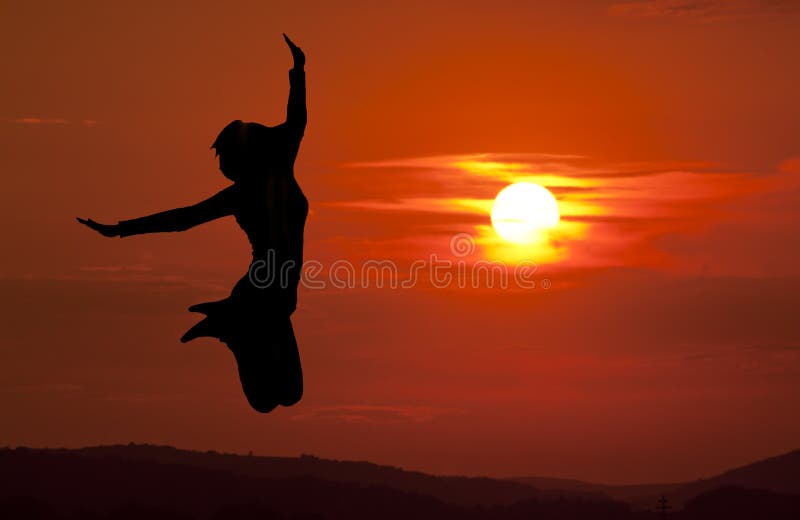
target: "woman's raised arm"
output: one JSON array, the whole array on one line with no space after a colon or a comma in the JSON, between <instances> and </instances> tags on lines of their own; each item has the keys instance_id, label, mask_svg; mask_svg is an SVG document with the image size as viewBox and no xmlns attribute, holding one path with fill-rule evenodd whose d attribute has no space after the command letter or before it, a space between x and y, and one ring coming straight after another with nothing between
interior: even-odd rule
<instances>
[{"instance_id":1,"label":"woman's raised arm","mask_svg":"<svg viewBox=\"0 0 800 520\"><path fill-rule=\"evenodd\" d=\"M290 85L290 90L288 103L286 124L291 129L293 133L301 138L304 132L307 120L305 73L304 70L305 56L302 50L297 46L284 34L283 35L285 40L291 51L294 62L294 67L289 71Z\"/></svg>"}]
</instances>

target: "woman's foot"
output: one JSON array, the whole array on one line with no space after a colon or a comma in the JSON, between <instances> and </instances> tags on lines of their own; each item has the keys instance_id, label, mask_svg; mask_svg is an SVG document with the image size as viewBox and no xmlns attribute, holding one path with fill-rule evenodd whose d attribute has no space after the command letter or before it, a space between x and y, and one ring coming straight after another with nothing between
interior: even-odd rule
<instances>
[{"instance_id":1,"label":"woman's foot","mask_svg":"<svg viewBox=\"0 0 800 520\"><path fill-rule=\"evenodd\" d=\"M219 338L218 333L213 326L212 322L209 318L205 318L196 324L191 328L182 336L181 341L182 343L186 343L198 337L208 337Z\"/></svg>"},{"instance_id":2,"label":"woman's foot","mask_svg":"<svg viewBox=\"0 0 800 520\"><path fill-rule=\"evenodd\" d=\"M227 303L228 299L227 298L222 300L210 302L206 302L190 306L188 309L191 312L201 313L207 315L208 315Z\"/></svg>"}]
</instances>

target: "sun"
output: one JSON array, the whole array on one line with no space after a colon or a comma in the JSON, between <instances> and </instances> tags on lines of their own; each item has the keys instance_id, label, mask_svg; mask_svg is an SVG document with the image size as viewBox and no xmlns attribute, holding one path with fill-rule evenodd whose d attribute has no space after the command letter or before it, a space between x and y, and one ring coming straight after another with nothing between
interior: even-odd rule
<instances>
[{"instance_id":1,"label":"sun","mask_svg":"<svg viewBox=\"0 0 800 520\"><path fill-rule=\"evenodd\" d=\"M526 182L519 182L510 185L501 190L495 200L491 213L492 225L499 236L507 241L519 244L530 244L538 241L542 231L556 226L560 218L558 204L552 193L545 188L537 184Z\"/></svg>"}]
</instances>

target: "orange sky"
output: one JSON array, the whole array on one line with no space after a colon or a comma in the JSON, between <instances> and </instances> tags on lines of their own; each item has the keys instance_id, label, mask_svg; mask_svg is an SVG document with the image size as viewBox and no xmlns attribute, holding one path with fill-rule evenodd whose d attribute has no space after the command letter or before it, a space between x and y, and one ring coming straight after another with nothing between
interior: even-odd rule
<instances>
[{"instance_id":1,"label":"orange sky","mask_svg":"<svg viewBox=\"0 0 800 520\"><path fill-rule=\"evenodd\" d=\"M66 446L137 441L200 449L358 459L445 473L564 476L609 482L663 481L693 478L798 447L800 419L795 410L800 388L800 269L797 265L800 209L800 7L793 1L647 0L639 2L293 2L236 2L224 12L218 2L25 3L0 5L0 169L3 173L0 278L4 297L0 346L0 445ZM284 119L291 58L280 37L282 31L294 38L307 54L309 122L295 172L311 203L305 258L323 264L391 260L402 269L433 254L451 259L450 238L462 232L474 237L476 249L462 261L534 262L537 289L437 288L423 279L414 288L303 289L294 319L307 383L302 403L263 417L248 409L228 350L210 339L183 346L177 339L195 320L185 307L225 295L250 261L246 240L231 218L189 232L108 241L75 224L75 215L111 222L201 200L226 185L208 148L221 127L236 118L274 124ZM537 247L511 247L499 240L488 222L491 202L502 187L522 179L546 185L558 198L563 220Z\"/></svg>"}]
</instances>

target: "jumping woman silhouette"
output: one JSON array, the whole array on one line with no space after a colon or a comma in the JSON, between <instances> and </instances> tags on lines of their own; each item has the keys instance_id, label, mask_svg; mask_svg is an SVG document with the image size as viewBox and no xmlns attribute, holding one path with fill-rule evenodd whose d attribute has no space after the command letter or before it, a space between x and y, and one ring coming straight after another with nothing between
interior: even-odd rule
<instances>
[{"instance_id":1,"label":"jumping woman silhouette","mask_svg":"<svg viewBox=\"0 0 800 520\"><path fill-rule=\"evenodd\" d=\"M205 314L204 318L184 334L180 341L187 342L198 337L214 337L225 343L234 354L244 392L251 406L261 413L271 412L277 405L290 406L301 400L303 389L301 365L290 317L295 310L303 256L303 232L308 210L308 202L294 177L293 168L307 120L304 63L304 53L284 34L284 38L292 53L295 66L289 71L290 89L286 122L273 127L251 122L233 121L221 131L212 146L218 156L220 171L234 183L208 199L193 205L109 225L78 218L79 222L107 237L124 237L137 234L184 231L200 224L232 214L246 234L252 247L253 260L247 274L235 285L229 297L224 300L193 305L188 310Z\"/></svg>"}]
</instances>

